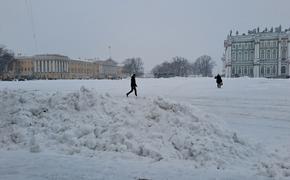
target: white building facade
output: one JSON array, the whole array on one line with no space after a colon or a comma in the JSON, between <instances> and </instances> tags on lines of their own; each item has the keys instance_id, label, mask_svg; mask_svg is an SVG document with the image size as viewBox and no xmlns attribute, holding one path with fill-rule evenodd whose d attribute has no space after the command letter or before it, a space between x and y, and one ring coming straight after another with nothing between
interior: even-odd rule
<instances>
[{"instance_id":1,"label":"white building facade","mask_svg":"<svg viewBox=\"0 0 290 180\"><path fill-rule=\"evenodd\" d=\"M243 76L254 77L264 77L273 78L277 77L284 78L290 76L290 28L283 31L281 27L282 26L275 28L275 32L272 27L269 31L266 28L263 32L259 32L259 28L249 31L247 35L245 34L239 35L237 31L235 36L229 35L228 36L224 43L225 51L225 57L223 58L225 77L239 77Z\"/></svg>"}]
</instances>

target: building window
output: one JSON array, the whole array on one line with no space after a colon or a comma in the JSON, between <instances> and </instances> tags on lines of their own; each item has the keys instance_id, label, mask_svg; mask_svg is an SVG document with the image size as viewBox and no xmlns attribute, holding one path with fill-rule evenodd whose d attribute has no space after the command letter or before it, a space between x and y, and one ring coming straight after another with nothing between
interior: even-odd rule
<instances>
[{"instance_id":1,"label":"building window","mask_svg":"<svg viewBox=\"0 0 290 180\"><path fill-rule=\"evenodd\" d=\"M242 52L240 50L238 53L238 61L240 61L242 56Z\"/></svg>"},{"instance_id":2,"label":"building window","mask_svg":"<svg viewBox=\"0 0 290 180\"><path fill-rule=\"evenodd\" d=\"M268 48L267 53L267 59L270 59L270 50Z\"/></svg>"},{"instance_id":3,"label":"building window","mask_svg":"<svg viewBox=\"0 0 290 180\"><path fill-rule=\"evenodd\" d=\"M286 48L282 48L282 60L285 60L286 58Z\"/></svg>"},{"instance_id":4,"label":"building window","mask_svg":"<svg viewBox=\"0 0 290 180\"><path fill-rule=\"evenodd\" d=\"M260 58L263 59L264 59L264 50L261 50Z\"/></svg>"},{"instance_id":5,"label":"building window","mask_svg":"<svg viewBox=\"0 0 290 180\"><path fill-rule=\"evenodd\" d=\"M276 49L273 49L272 52L272 58L275 59L277 58L276 53Z\"/></svg>"},{"instance_id":6,"label":"building window","mask_svg":"<svg viewBox=\"0 0 290 180\"><path fill-rule=\"evenodd\" d=\"M287 67L283 66L281 68L281 74L286 74L286 68Z\"/></svg>"},{"instance_id":7,"label":"building window","mask_svg":"<svg viewBox=\"0 0 290 180\"><path fill-rule=\"evenodd\" d=\"M265 67L261 66L261 75L265 74L264 73L264 68Z\"/></svg>"},{"instance_id":8,"label":"building window","mask_svg":"<svg viewBox=\"0 0 290 180\"><path fill-rule=\"evenodd\" d=\"M252 53L250 55L250 59L253 60L254 60L254 51L249 52Z\"/></svg>"},{"instance_id":9,"label":"building window","mask_svg":"<svg viewBox=\"0 0 290 180\"><path fill-rule=\"evenodd\" d=\"M244 58L247 62L248 59L248 51L245 51Z\"/></svg>"},{"instance_id":10,"label":"building window","mask_svg":"<svg viewBox=\"0 0 290 180\"><path fill-rule=\"evenodd\" d=\"M270 75L271 72L270 67L267 67L267 75Z\"/></svg>"},{"instance_id":11,"label":"building window","mask_svg":"<svg viewBox=\"0 0 290 180\"><path fill-rule=\"evenodd\" d=\"M232 56L233 61L236 61L236 53L234 52L233 51Z\"/></svg>"}]
</instances>

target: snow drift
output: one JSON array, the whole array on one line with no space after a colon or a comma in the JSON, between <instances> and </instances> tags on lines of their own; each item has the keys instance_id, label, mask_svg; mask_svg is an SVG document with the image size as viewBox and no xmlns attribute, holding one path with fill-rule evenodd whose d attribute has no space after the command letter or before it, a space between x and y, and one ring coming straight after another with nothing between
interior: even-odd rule
<instances>
[{"instance_id":1,"label":"snow drift","mask_svg":"<svg viewBox=\"0 0 290 180\"><path fill-rule=\"evenodd\" d=\"M222 168L227 164L238 163L256 155L257 149L239 138L238 134L228 130L224 124L212 116L204 113L191 105L176 103L161 97L155 98L112 97L108 94L99 94L94 90L83 87L78 91L71 93L60 92L44 94L40 92L19 90L11 91L6 90L0 91L0 149L25 149L35 152L50 150L62 152L69 154L79 153L92 155L101 151L126 152L145 157L149 157L155 160L170 159L182 159L195 161L197 167L211 165Z\"/></svg>"}]
</instances>

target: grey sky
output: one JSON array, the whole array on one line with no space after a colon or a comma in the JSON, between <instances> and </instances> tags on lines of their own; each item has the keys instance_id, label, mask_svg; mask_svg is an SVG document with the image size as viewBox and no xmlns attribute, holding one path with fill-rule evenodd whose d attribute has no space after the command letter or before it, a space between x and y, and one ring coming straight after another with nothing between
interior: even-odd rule
<instances>
[{"instance_id":1,"label":"grey sky","mask_svg":"<svg viewBox=\"0 0 290 180\"><path fill-rule=\"evenodd\" d=\"M166 60L170 60L174 56L182 56L187 58L191 61L204 54L210 55L219 65L221 56L224 50L223 41L232 28L234 33L237 29L242 33L259 26L261 28L282 25L282 27L290 27L290 0L284 0L173 0L74 0L31 0L38 49L34 44L32 27L26 2L29 0L0 0L0 44L4 44L15 52L29 55L43 53L58 53L66 55L72 58L96 58L105 59L109 57L108 46L112 47L112 58L121 63L127 57L141 57L144 62L146 71L150 71L152 67ZM217 69L220 70L220 64Z\"/></svg>"}]
</instances>

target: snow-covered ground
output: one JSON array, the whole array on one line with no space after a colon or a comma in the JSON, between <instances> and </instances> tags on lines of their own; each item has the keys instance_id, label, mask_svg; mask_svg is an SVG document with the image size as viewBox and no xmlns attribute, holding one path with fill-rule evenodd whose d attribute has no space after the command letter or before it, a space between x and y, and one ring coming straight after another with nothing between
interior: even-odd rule
<instances>
[{"instance_id":1,"label":"snow-covered ground","mask_svg":"<svg viewBox=\"0 0 290 180\"><path fill-rule=\"evenodd\" d=\"M208 78L138 79L138 98L134 97L132 93L127 99L125 95L129 88L130 80L66 80L46 81L0 82L0 179L30 179L34 180L43 179L290 179L290 80L256 79L243 78L235 79L224 79L224 85L222 89L216 88L214 79Z\"/></svg>"}]
</instances>

